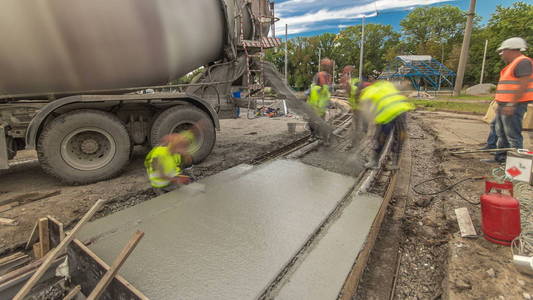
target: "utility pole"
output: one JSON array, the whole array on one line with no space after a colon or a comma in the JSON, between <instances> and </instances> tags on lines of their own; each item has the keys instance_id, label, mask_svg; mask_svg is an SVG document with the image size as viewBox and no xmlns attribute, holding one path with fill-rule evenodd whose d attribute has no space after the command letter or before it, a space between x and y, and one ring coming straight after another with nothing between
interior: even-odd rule
<instances>
[{"instance_id":1,"label":"utility pole","mask_svg":"<svg viewBox=\"0 0 533 300\"><path fill-rule=\"evenodd\" d=\"M459 96L463 85L464 74L468 57L468 52L473 24L473 19L475 15L475 10L476 0L471 0L469 10L467 15L467 19L463 41L460 57L456 80L454 89L453 96Z\"/></svg>"},{"instance_id":2,"label":"utility pole","mask_svg":"<svg viewBox=\"0 0 533 300\"><path fill-rule=\"evenodd\" d=\"M365 16L363 16L362 19L362 30L361 34L360 53L359 72L359 80L362 81L363 79L363 61L364 47L365 21Z\"/></svg>"},{"instance_id":3,"label":"utility pole","mask_svg":"<svg viewBox=\"0 0 533 300\"><path fill-rule=\"evenodd\" d=\"M321 64L320 66L321 58L321 48L319 48L318 51L319 51L318 54L318 72L322 71L321 70Z\"/></svg>"},{"instance_id":4,"label":"utility pole","mask_svg":"<svg viewBox=\"0 0 533 300\"><path fill-rule=\"evenodd\" d=\"M486 56L488 44L488 40L485 41L484 53L483 58L481 71L480 78L480 84L482 84L483 83L484 71L486 59Z\"/></svg>"},{"instance_id":5,"label":"utility pole","mask_svg":"<svg viewBox=\"0 0 533 300\"><path fill-rule=\"evenodd\" d=\"M289 84L288 83L288 24L286 24L285 29L285 73L285 83Z\"/></svg>"}]
</instances>

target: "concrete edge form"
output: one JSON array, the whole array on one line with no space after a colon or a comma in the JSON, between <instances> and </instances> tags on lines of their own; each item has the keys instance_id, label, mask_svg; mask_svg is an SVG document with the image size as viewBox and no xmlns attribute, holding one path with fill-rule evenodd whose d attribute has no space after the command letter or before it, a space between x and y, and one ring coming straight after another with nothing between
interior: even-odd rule
<instances>
[{"instance_id":1,"label":"concrete edge form","mask_svg":"<svg viewBox=\"0 0 533 300\"><path fill-rule=\"evenodd\" d=\"M359 194L353 197L338 217L321 236L314 247L310 250L302 264L288 277L273 298L280 299L336 299L351 269L355 256L362 249L374 219L383 199L377 195L369 194Z\"/></svg>"}]
</instances>

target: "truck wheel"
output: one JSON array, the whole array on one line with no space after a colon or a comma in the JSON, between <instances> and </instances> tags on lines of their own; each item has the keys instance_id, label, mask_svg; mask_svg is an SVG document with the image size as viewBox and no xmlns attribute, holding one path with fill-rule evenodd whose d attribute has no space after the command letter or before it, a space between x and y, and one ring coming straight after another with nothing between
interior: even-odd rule
<instances>
[{"instance_id":1,"label":"truck wheel","mask_svg":"<svg viewBox=\"0 0 533 300\"><path fill-rule=\"evenodd\" d=\"M191 147L190 152L192 153L193 163L198 163L204 160L211 152L216 140L216 135L213 123L209 116L203 111L195 107L187 105L179 105L167 109L158 116L152 125L151 134L151 142L152 146L156 146L163 136L172 133L179 133L179 132L191 129L194 133L195 137L195 143ZM202 120L206 120L204 128L197 128L192 125Z\"/></svg>"},{"instance_id":2,"label":"truck wheel","mask_svg":"<svg viewBox=\"0 0 533 300\"><path fill-rule=\"evenodd\" d=\"M43 130L38 141L38 158L44 170L70 184L85 184L107 179L117 175L128 162L131 151L131 142L126 127L115 115L106 112L95 110L77 110L62 115L51 121Z\"/></svg>"}]
</instances>

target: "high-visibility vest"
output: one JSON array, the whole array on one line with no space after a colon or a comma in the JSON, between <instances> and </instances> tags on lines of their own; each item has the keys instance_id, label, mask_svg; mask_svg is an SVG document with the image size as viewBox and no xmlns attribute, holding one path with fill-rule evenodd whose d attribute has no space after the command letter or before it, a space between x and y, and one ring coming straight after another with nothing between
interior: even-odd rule
<instances>
[{"instance_id":1,"label":"high-visibility vest","mask_svg":"<svg viewBox=\"0 0 533 300\"><path fill-rule=\"evenodd\" d=\"M386 124L392 121L400 115L415 108L413 104L408 102L406 97L400 94L393 84L387 81L378 81L363 89L360 97L361 101L371 101L372 112L375 114L374 122L377 124Z\"/></svg>"},{"instance_id":2,"label":"high-visibility vest","mask_svg":"<svg viewBox=\"0 0 533 300\"><path fill-rule=\"evenodd\" d=\"M310 93L308 97L307 102L315 111L321 117L325 115L329 101L331 96L328 85L323 85L323 86L312 84L310 89Z\"/></svg>"},{"instance_id":3,"label":"high-visibility vest","mask_svg":"<svg viewBox=\"0 0 533 300\"><path fill-rule=\"evenodd\" d=\"M520 84L519 82L519 78L515 77L514 72L516 67L523 59L527 59L531 62L533 67L533 59L523 55L521 55L515 59L503 69L500 73L500 78L497 87L496 91L495 100L499 102L510 102L514 101L515 95L519 93ZM525 92L518 100L518 102L524 102L533 101L533 72L528 79L528 83L527 88Z\"/></svg>"},{"instance_id":4,"label":"high-visibility vest","mask_svg":"<svg viewBox=\"0 0 533 300\"><path fill-rule=\"evenodd\" d=\"M172 154L167 146L156 146L149 152L145 159L144 165L147 171L147 174L151 183L152 187L157 188L162 188L168 186L170 183L170 181L161 177L175 177L181 173L181 154ZM163 167L164 174L159 174L157 170L153 168L153 162L157 157L158 163Z\"/></svg>"},{"instance_id":5,"label":"high-visibility vest","mask_svg":"<svg viewBox=\"0 0 533 300\"><path fill-rule=\"evenodd\" d=\"M354 79L350 79L350 91L348 91L348 101L350 105L353 110L357 110L359 105L357 97L358 85L360 81L356 78L352 78Z\"/></svg>"}]
</instances>

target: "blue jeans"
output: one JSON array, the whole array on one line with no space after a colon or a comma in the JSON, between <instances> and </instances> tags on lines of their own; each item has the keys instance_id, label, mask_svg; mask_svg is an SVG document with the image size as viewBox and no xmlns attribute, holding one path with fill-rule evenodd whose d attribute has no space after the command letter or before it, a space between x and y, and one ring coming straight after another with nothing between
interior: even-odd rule
<instances>
[{"instance_id":1,"label":"blue jeans","mask_svg":"<svg viewBox=\"0 0 533 300\"><path fill-rule=\"evenodd\" d=\"M487 140L486 145L487 143L487 149L496 149L497 147L498 135L497 137L496 130L496 118L494 118L494 119L489 125L490 127L490 131Z\"/></svg>"},{"instance_id":2,"label":"blue jeans","mask_svg":"<svg viewBox=\"0 0 533 300\"><path fill-rule=\"evenodd\" d=\"M512 115L502 115L501 110L505 105L505 103L498 103L497 115L495 119L496 123L496 132L498 139L497 144L498 148L523 148L523 138L521 133L524 114L526 114L528 102L521 102L516 104L514 112ZM506 152L498 152L495 156L495 160L503 162L506 158Z\"/></svg>"}]
</instances>

